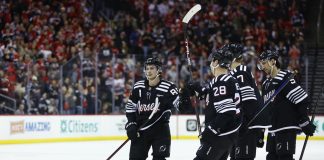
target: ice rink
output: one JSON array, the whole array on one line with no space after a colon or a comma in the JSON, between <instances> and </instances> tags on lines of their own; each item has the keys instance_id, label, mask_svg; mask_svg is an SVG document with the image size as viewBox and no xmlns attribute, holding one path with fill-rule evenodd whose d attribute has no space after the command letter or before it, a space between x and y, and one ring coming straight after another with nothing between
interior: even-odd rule
<instances>
[{"instance_id":1,"label":"ice rink","mask_svg":"<svg viewBox=\"0 0 324 160\"><path fill-rule=\"evenodd\" d=\"M0 160L104 160L124 141L92 141L90 142L79 142L57 143L24 144L6 145L0 145ZM196 150L198 149L199 144L199 140L173 140L172 142L171 157L167 160L189 160L194 158ZM313 140L308 142L306 150L304 156L303 160L323 160L324 154L324 141L317 141ZM128 160L129 142L125 147L120 150L113 158L113 160ZM256 160L265 160L265 154L266 156L265 148L257 150L257 156ZM301 141L297 141L297 154L295 155L295 159L299 160L299 155L301 151L302 145L304 141L299 140ZM152 159L150 155L148 160Z\"/></svg>"}]
</instances>

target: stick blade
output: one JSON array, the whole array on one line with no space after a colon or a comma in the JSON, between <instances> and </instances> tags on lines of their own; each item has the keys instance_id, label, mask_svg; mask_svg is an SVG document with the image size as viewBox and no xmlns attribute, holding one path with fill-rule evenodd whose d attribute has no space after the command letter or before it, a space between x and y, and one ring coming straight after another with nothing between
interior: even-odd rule
<instances>
[{"instance_id":1,"label":"stick blade","mask_svg":"<svg viewBox=\"0 0 324 160\"><path fill-rule=\"evenodd\" d=\"M188 23L191 19L197 12L201 10L201 5L199 4L197 4L191 8L187 13L183 19L182 22L184 23Z\"/></svg>"}]
</instances>

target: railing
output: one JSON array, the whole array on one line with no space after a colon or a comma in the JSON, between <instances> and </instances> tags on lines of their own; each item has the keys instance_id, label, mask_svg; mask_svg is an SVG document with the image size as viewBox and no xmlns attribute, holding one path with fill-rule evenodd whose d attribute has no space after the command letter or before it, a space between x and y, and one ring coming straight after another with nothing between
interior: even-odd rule
<instances>
[{"instance_id":1,"label":"railing","mask_svg":"<svg viewBox=\"0 0 324 160\"><path fill-rule=\"evenodd\" d=\"M13 112L14 113L17 109L17 105L16 100L3 94L0 94L0 106L3 107L8 110Z\"/></svg>"}]
</instances>

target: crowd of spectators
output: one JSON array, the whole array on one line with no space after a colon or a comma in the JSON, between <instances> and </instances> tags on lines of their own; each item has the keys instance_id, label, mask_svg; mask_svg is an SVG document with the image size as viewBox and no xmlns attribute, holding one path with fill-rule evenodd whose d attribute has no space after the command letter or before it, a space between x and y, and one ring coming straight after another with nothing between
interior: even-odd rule
<instances>
[{"instance_id":1,"label":"crowd of spectators","mask_svg":"<svg viewBox=\"0 0 324 160\"><path fill-rule=\"evenodd\" d=\"M66 1L52 0L26 0L8 1L2 0L0 6L0 114L95 114L122 113L125 102L130 93L134 81L143 78L143 60L149 56L157 56L165 63L163 77L174 82L181 88L190 76L187 66L181 19L194 4L194 0L175 1L171 0L122 0L118 1L110 0L104 1L70 0ZM277 0L273 1L259 0L220 0L201 3L203 8L190 22L189 28L190 54L193 61L193 80L204 82L210 78L207 61L210 51L227 43L240 43L245 45L245 62L251 69L260 84L264 78L264 74L256 69L257 56L265 49L277 49L281 55L280 60L283 68L298 69L303 65L301 59L305 21L303 17L307 1L301 0ZM13 100L16 101L16 108L13 107Z\"/></svg>"}]
</instances>

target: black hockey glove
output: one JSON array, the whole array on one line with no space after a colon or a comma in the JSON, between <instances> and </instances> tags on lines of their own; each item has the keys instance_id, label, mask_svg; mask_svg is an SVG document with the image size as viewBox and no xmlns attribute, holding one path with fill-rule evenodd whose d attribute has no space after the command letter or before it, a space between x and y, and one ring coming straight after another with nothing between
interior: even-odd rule
<instances>
[{"instance_id":1,"label":"black hockey glove","mask_svg":"<svg viewBox=\"0 0 324 160\"><path fill-rule=\"evenodd\" d=\"M216 129L214 129L209 125L208 125L201 134L200 136L199 134L199 138L202 140L200 141L207 142L214 137L220 134L220 130L219 132L220 129L214 130Z\"/></svg>"},{"instance_id":2,"label":"black hockey glove","mask_svg":"<svg viewBox=\"0 0 324 160\"><path fill-rule=\"evenodd\" d=\"M306 134L304 135L313 136L314 133L316 129L316 126L312 123L310 122L308 118L304 118L306 119L301 120L299 126L300 127L303 129L301 130Z\"/></svg>"},{"instance_id":3,"label":"black hockey glove","mask_svg":"<svg viewBox=\"0 0 324 160\"><path fill-rule=\"evenodd\" d=\"M264 135L265 129L259 129L256 131L257 133L256 132L257 136L256 134L257 141L256 146L259 148L263 148L264 144Z\"/></svg>"},{"instance_id":4,"label":"black hockey glove","mask_svg":"<svg viewBox=\"0 0 324 160\"><path fill-rule=\"evenodd\" d=\"M196 94L194 93L198 92L199 93L202 87L201 86L199 82L188 82L186 86L188 88L190 96L195 96Z\"/></svg>"},{"instance_id":5,"label":"black hockey glove","mask_svg":"<svg viewBox=\"0 0 324 160\"><path fill-rule=\"evenodd\" d=\"M135 140L140 137L140 135L138 131L137 124L136 122L128 122L125 126L126 132L127 130L127 135L130 140Z\"/></svg>"}]
</instances>

